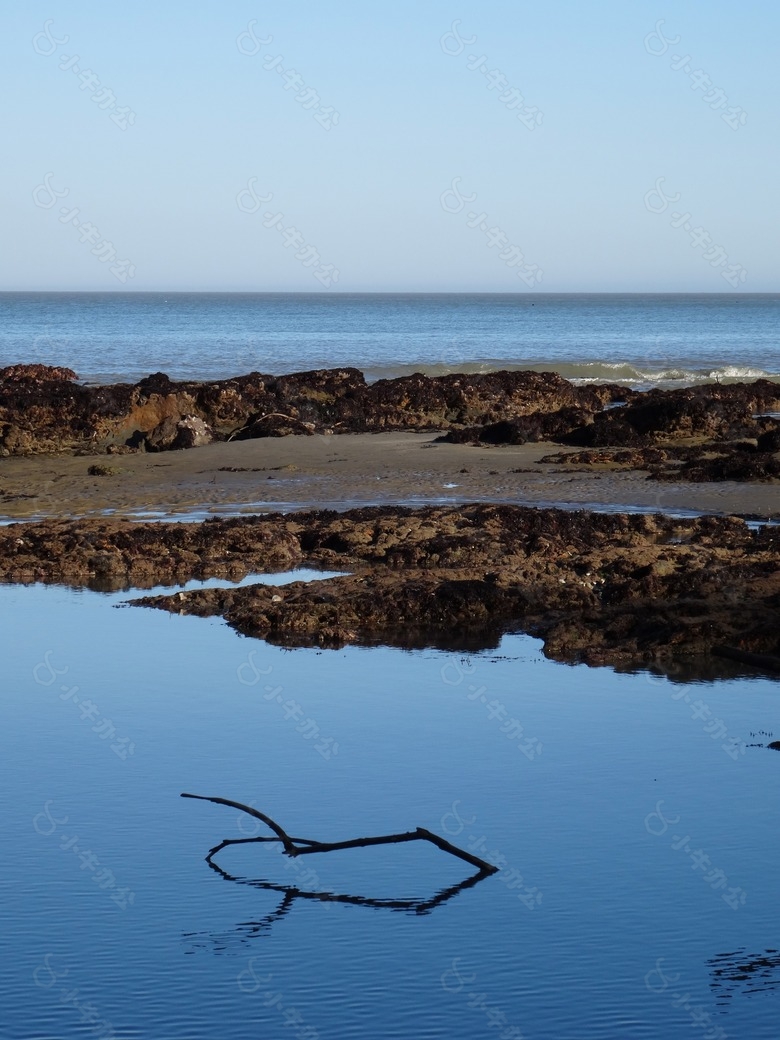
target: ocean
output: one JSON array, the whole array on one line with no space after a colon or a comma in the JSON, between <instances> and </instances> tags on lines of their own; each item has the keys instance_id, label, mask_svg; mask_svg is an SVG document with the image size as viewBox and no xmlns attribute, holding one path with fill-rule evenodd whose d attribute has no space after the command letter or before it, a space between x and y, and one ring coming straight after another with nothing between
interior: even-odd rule
<instances>
[{"instance_id":1,"label":"ocean","mask_svg":"<svg viewBox=\"0 0 780 1040\"><path fill-rule=\"evenodd\" d=\"M482 372L506 368L554 371L577 382L613 380L639 388L687 385L716 379L725 382L780 376L780 294L630 294L402 294L2 293L0 297L0 365L32 361L71 367L85 383L132 381L159 370L176 379L211 380L257 371L273 374L347 366L362 369L370 381L412 373Z\"/></svg>"}]
</instances>

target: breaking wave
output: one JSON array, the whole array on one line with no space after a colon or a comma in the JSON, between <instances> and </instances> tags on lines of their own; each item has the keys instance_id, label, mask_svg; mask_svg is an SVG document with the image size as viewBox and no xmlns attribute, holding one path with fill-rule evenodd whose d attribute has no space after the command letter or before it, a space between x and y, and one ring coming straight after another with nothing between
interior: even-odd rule
<instances>
[{"instance_id":1,"label":"breaking wave","mask_svg":"<svg viewBox=\"0 0 780 1040\"><path fill-rule=\"evenodd\" d=\"M761 368L745 365L725 365L717 367L693 368L658 365L641 365L628 362L571 362L559 360L510 363L498 360L423 364L397 364L365 367L366 378L372 381L421 373L431 377L457 373L480 374L503 370L518 371L554 372L576 384L613 382L641 389L656 387L681 387L713 382L726 384L764 379L780 382L780 372L770 372Z\"/></svg>"}]
</instances>

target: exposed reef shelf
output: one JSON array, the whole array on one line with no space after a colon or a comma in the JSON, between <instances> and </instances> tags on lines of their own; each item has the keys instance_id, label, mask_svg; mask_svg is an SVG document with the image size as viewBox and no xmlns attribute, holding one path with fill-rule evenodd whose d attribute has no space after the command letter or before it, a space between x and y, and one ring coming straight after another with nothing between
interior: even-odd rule
<instances>
[{"instance_id":1,"label":"exposed reef shelf","mask_svg":"<svg viewBox=\"0 0 780 1040\"><path fill-rule=\"evenodd\" d=\"M343 512L321 511L209 520L199 524L139 523L116 520L51 521L0 528L0 580L19 582L54 582L108 589L145 588L215 577L238 581L248 574L308 567L350 572L341 576L277 587L265 584L199 589L149 597L134 602L180 614L224 617L237 631L282 645L336 647L352 644L481 649L496 646L504 633L522 631L544 639L546 655L564 661L631 666L711 653L719 645L745 653L780 656L780 529L771 525L756 529L734 517L675 518L658 514L602 513L481 504L461 507L371 508Z\"/></svg>"}]
</instances>

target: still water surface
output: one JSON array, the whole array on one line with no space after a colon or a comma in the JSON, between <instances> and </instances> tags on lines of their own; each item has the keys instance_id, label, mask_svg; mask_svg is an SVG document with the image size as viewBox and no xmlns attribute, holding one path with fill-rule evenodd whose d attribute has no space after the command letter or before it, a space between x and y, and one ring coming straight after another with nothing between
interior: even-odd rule
<instances>
[{"instance_id":1,"label":"still water surface","mask_svg":"<svg viewBox=\"0 0 780 1040\"><path fill-rule=\"evenodd\" d=\"M499 649L474 655L383 649L285 650L239 637L222 622L116 607L134 595L4 585L0 590L6 644L0 767L5 806L1 922L3 1035L20 1040L95 1036L111 1022L116 1037L192 1040L523 1037L534 1040L724 1037L776 1038L780 967L777 886L780 756L760 746L730 756L728 738L763 744L780 736L777 684L763 679L680 685L658 678L546 662L535 639L507 636ZM226 848L216 859L225 874L209 868L203 856L222 839L256 835L253 821L229 808L178 798L182 790L252 802L296 836L332 841L428 826L455 843L500 856L502 871L424 910L437 894L469 877L472 868L422 843L303 857L316 876L296 871L268 844ZM366 897L365 905L284 895L294 888ZM409 899L406 910L370 904Z\"/></svg>"}]
</instances>

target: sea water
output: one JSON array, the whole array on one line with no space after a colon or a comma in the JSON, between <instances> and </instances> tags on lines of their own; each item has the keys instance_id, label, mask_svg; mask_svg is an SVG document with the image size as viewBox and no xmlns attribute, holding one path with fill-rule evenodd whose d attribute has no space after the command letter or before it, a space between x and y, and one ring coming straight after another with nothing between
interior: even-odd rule
<instances>
[{"instance_id":1,"label":"sea water","mask_svg":"<svg viewBox=\"0 0 780 1040\"><path fill-rule=\"evenodd\" d=\"M611 380L638 387L682 385L710 380L733 381L780 375L780 296L740 294L659 295L515 294L425 294L1 293L0 298L0 366L24 361L69 366L86 382L133 381L160 370L177 379L214 380L254 371L275 374L312 369L350 366L362 369L371 380L422 371L432 373L528 368L555 371L576 381Z\"/></svg>"}]
</instances>

